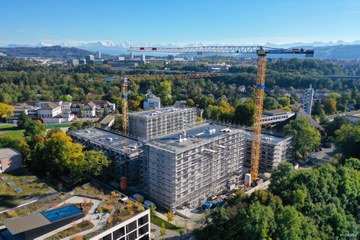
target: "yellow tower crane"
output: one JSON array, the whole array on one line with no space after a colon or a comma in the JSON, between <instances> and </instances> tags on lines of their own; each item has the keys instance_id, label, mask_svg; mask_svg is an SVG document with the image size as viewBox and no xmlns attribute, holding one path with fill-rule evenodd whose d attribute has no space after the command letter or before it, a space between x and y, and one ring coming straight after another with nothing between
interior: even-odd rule
<instances>
[{"instance_id":1,"label":"yellow tower crane","mask_svg":"<svg viewBox=\"0 0 360 240\"><path fill-rule=\"evenodd\" d=\"M199 47L173 47L169 48L161 47L132 47L128 50L131 52L148 52L179 53L197 53L198 55L202 55L202 53L225 54L256 54L258 57L258 63L256 83L255 108L254 121L252 145L251 164L251 179L256 180L259 174L259 168L261 140L262 118L264 94L266 70L266 58L268 54L302 54L308 57L312 57L314 53L313 49L305 50L302 48L282 49L284 48L274 48L259 46L201 46Z\"/></svg>"},{"instance_id":2,"label":"yellow tower crane","mask_svg":"<svg viewBox=\"0 0 360 240\"><path fill-rule=\"evenodd\" d=\"M128 78L122 78L122 100L121 98L122 106L122 119L123 133L126 135L128 135L129 131L128 133L128 85L129 81Z\"/></svg>"}]
</instances>

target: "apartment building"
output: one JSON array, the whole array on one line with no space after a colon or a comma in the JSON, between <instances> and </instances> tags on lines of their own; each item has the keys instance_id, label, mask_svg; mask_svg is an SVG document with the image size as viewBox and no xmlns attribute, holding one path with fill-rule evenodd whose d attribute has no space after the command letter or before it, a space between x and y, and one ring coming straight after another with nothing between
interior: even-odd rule
<instances>
[{"instance_id":1,"label":"apartment building","mask_svg":"<svg viewBox=\"0 0 360 240\"><path fill-rule=\"evenodd\" d=\"M243 130L239 129L232 129L217 125L213 125L205 124L200 126L152 140L144 144L143 161L142 171L144 188L145 193L155 202L165 208L170 209L183 205L188 205L197 206L210 195L219 193L225 190L231 190L238 186L243 173L243 166L245 142L245 134Z\"/></svg>"},{"instance_id":2,"label":"apartment building","mask_svg":"<svg viewBox=\"0 0 360 240\"><path fill-rule=\"evenodd\" d=\"M153 139L159 137L175 132L180 131L184 129L190 128L194 126L196 114L196 108L182 108L168 107L159 109L133 113L129 113L129 133L131 137L147 140Z\"/></svg>"},{"instance_id":3,"label":"apartment building","mask_svg":"<svg viewBox=\"0 0 360 240\"><path fill-rule=\"evenodd\" d=\"M127 177L127 180L130 185L133 185L139 182L140 178L140 155L142 151L141 144L139 141L130 138L108 131L96 128L89 128L87 129L77 130L68 132L68 135L70 135L74 141L82 144L93 149L100 150L102 151L112 160L111 167L109 167L109 173L118 179L121 177Z\"/></svg>"},{"instance_id":4,"label":"apartment building","mask_svg":"<svg viewBox=\"0 0 360 240\"><path fill-rule=\"evenodd\" d=\"M303 98L303 107L305 111L308 115L309 116L311 116L312 107L313 103L314 93L314 88L313 90L312 85L310 85L310 87L304 91Z\"/></svg>"},{"instance_id":5,"label":"apartment building","mask_svg":"<svg viewBox=\"0 0 360 240\"><path fill-rule=\"evenodd\" d=\"M291 142L292 136L287 136L283 137L275 136L263 133L261 137L260 157L259 168L260 172L270 172L275 169L276 169L278 165L282 162L290 160L292 156L292 146ZM246 146L245 153L245 157L244 166L250 169L253 133L249 131L245 131Z\"/></svg>"}]
</instances>

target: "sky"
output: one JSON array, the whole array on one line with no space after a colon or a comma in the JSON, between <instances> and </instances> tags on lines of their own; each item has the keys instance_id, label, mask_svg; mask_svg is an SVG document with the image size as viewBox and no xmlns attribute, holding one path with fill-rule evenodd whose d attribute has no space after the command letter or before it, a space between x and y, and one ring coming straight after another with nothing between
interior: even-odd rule
<instances>
[{"instance_id":1,"label":"sky","mask_svg":"<svg viewBox=\"0 0 360 240\"><path fill-rule=\"evenodd\" d=\"M280 44L298 42L336 41L340 40L347 41L360 40L360 0L221 0L84 0L0 0L0 45L13 44L37 44L41 42L49 42L60 43L64 42L77 43L105 40L109 40L115 43L126 41L137 43L182 44L196 43L211 44L217 43L224 44L264 44L268 42Z\"/></svg>"}]
</instances>

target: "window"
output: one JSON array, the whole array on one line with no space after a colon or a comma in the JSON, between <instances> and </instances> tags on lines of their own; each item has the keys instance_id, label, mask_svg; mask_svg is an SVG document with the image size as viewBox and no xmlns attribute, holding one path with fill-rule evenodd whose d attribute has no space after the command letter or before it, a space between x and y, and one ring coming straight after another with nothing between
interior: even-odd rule
<instances>
[{"instance_id":1,"label":"window","mask_svg":"<svg viewBox=\"0 0 360 240\"><path fill-rule=\"evenodd\" d=\"M141 226L148 222L148 215L145 216L138 219L138 225Z\"/></svg>"},{"instance_id":2,"label":"window","mask_svg":"<svg viewBox=\"0 0 360 240\"><path fill-rule=\"evenodd\" d=\"M134 222L132 222L126 226L126 231L129 232L134 231L132 230L136 229L137 225L135 220Z\"/></svg>"},{"instance_id":3,"label":"window","mask_svg":"<svg viewBox=\"0 0 360 240\"><path fill-rule=\"evenodd\" d=\"M124 227L121 228L113 232L113 238L116 239L117 239L125 235L124 228Z\"/></svg>"},{"instance_id":4,"label":"window","mask_svg":"<svg viewBox=\"0 0 360 240\"><path fill-rule=\"evenodd\" d=\"M149 225L148 224L144 226L139 229L139 234L140 236L148 232L149 230Z\"/></svg>"},{"instance_id":5,"label":"window","mask_svg":"<svg viewBox=\"0 0 360 240\"><path fill-rule=\"evenodd\" d=\"M137 231L133 231L133 232L127 235L126 239L129 240L135 240L137 237Z\"/></svg>"}]
</instances>

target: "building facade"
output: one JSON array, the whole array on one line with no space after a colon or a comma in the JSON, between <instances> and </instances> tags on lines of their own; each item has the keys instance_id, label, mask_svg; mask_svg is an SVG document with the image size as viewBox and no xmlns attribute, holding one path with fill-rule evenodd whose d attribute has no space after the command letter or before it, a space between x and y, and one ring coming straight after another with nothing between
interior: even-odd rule
<instances>
[{"instance_id":1,"label":"building facade","mask_svg":"<svg viewBox=\"0 0 360 240\"><path fill-rule=\"evenodd\" d=\"M156 97L154 94L150 93L149 92L146 96L146 100L145 98L143 105L144 110L155 109L160 109L161 107L161 101L160 97Z\"/></svg>"},{"instance_id":2,"label":"building facade","mask_svg":"<svg viewBox=\"0 0 360 240\"><path fill-rule=\"evenodd\" d=\"M92 240L150 240L150 210L146 209L145 211L138 214L129 219L124 221L113 227L89 239Z\"/></svg>"},{"instance_id":3,"label":"building facade","mask_svg":"<svg viewBox=\"0 0 360 240\"><path fill-rule=\"evenodd\" d=\"M261 137L260 155L259 170L261 172L270 172L275 169L276 169L278 165L282 162L291 160L292 154L292 145L291 141L292 137L290 136L281 137L265 134L263 133ZM244 165L246 168L250 168L253 133L249 131L246 131L246 141L245 158Z\"/></svg>"},{"instance_id":4,"label":"building facade","mask_svg":"<svg viewBox=\"0 0 360 240\"><path fill-rule=\"evenodd\" d=\"M242 177L245 141L245 135L243 130L226 128L218 125L202 125L177 134L168 135L148 142L144 145L143 160L143 180L145 193L156 203L167 209L172 209L182 205L198 206L203 201L210 195L219 193L225 190L231 190L238 186Z\"/></svg>"},{"instance_id":5,"label":"building facade","mask_svg":"<svg viewBox=\"0 0 360 240\"><path fill-rule=\"evenodd\" d=\"M175 132L180 131L184 129L190 128L194 126L196 114L196 108L179 108L169 107L167 108L163 108L156 110L145 111L143 112L129 113L129 133L131 137L147 140L153 139L159 137Z\"/></svg>"},{"instance_id":6,"label":"building facade","mask_svg":"<svg viewBox=\"0 0 360 240\"><path fill-rule=\"evenodd\" d=\"M108 156L111 161L111 166L109 169L111 175L118 179L121 177L126 177L127 181L130 185L134 185L140 181L140 155L142 151L141 143L133 139L124 136L100 129L96 128L89 128L80 130L67 132L69 136L70 135L74 141L82 144L93 149L99 150L104 152Z\"/></svg>"},{"instance_id":7,"label":"building facade","mask_svg":"<svg viewBox=\"0 0 360 240\"><path fill-rule=\"evenodd\" d=\"M310 116L311 116L312 106L313 105L314 89L313 90L312 85L310 85L310 87L304 91L303 98L303 107L306 113Z\"/></svg>"}]
</instances>

